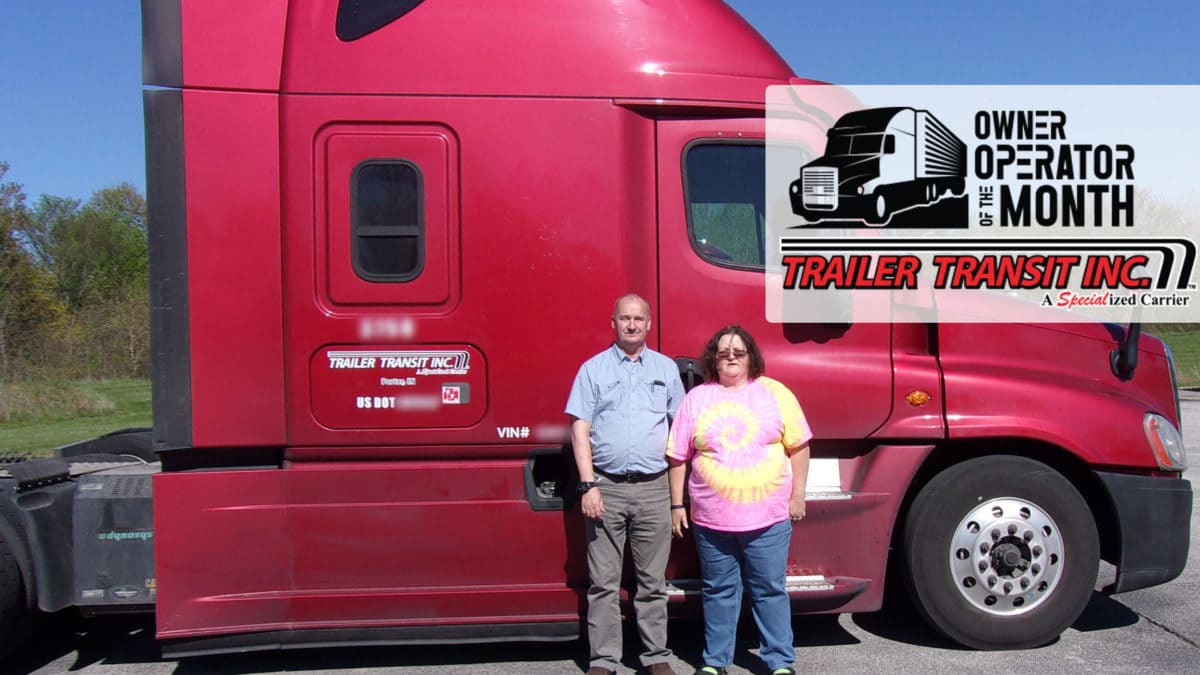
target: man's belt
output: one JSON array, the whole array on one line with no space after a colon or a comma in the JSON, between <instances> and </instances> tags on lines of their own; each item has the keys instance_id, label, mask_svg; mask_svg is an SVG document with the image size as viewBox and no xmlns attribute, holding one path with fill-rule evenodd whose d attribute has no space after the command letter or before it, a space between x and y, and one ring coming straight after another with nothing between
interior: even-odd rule
<instances>
[{"instance_id":1,"label":"man's belt","mask_svg":"<svg viewBox=\"0 0 1200 675\"><path fill-rule=\"evenodd\" d=\"M598 475L614 483L637 483L651 481L659 478L665 474L666 470L664 469L654 473L639 473L613 474L602 471L594 467L594 472Z\"/></svg>"}]
</instances>

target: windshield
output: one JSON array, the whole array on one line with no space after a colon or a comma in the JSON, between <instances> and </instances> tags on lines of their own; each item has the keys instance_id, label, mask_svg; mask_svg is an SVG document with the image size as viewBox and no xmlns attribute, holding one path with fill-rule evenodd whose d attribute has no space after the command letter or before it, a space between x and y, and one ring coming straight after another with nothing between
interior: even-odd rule
<instances>
[{"instance_id":1,"label":"windshield","mask_svg":"<svg viewBox=\"0 0 1200 675\"><path fill-rule=\"evenodd\" d=\"M847 134L831 135L828 140L825 156L862 155L880 154L883 145L884 133L872 133L870 134Z\"/></svg>"}]
</instances>

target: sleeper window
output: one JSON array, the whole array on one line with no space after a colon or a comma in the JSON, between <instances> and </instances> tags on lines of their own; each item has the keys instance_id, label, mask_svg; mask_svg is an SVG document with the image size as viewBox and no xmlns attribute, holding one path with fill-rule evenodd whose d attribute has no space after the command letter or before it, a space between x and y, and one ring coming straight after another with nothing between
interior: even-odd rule
<instances>
[{"instance_id":1,"label":"sleeper window","mask_svg":"<svg viewBox=\"0 0 1200 675\"><path fill-rule=\"evenodd\" d=\"M352 198L351 202L353 263L356 273L365 280L381 282L407 282L419 277L424 264L425 232L422 177L418 168L410 162L402 160L370 160L357 166L352 175Z\"/></svg>"}]
</instances>

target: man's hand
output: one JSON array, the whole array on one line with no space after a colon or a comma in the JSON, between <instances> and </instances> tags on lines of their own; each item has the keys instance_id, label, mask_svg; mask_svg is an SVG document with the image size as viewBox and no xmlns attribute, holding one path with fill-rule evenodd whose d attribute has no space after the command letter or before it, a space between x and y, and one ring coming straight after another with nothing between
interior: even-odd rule
<instances>
[{"instance_id":1,"label":"man's hand","mask_svg":"<svg viewBox=\"0 0 1200 675\"><path fill-rule=\"evenodd\" d=\"M605 511L602 496L598 487L593 487L583 494L581 501L581 509L584 516L597 521L601 519Z\"/></svg>"}]
</instances>

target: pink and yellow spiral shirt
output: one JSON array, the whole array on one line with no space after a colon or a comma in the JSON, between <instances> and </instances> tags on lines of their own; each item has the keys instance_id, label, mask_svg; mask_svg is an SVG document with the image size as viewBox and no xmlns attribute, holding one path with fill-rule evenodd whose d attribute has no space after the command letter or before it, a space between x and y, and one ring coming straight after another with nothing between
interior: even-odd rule
<instances>
[{"instance_id":1,"label":"pink and yellow spiral shirt","mask_svg":"<svg viewBox=\"0 0 1200 675\"><path fill-rule=\"evenodd\" d=\"M792 488L790 454L805 445L813 435L794 394L781 383L768 377L758 377L737 390L727 390L718 383L706 383L694 388L685 396L670 430L666 454L669 458L691 463L688 491L691 503L691 521L704 527L724 531L747 531L764 528L789 518L788 504Z\"/></svg>"}]
</instances>

